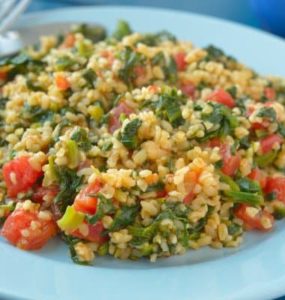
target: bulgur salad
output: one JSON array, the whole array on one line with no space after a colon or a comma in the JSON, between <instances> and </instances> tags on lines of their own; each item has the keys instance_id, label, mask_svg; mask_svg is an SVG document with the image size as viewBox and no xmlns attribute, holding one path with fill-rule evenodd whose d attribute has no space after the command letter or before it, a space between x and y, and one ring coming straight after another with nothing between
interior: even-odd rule
<instances>
[{"instance_id":1,"label":"bulgur salad","mask_svg":"<svg viewBox=\"0 0 285 300\"><path fill-rule=\"evenodd\" d=\"M246 230L273 231L275 220L285 218L285 81L279 78L263 77L214 46L196 48L189 42L179 41L171 33L164 31L153 34L134 33L126 22L120 21L115 31L107 37L105 29L99 26L77 25L67 35L42 37L38 45L29 47L17 55L0 61L0 162L1 166L0 185L0 214L2 226L1 235L12 244L24 250L34 250L42 247L57 234L67 243L73 261L82 264L90 264L97 255L111 255L117 258L134 260L148 256L152 262L159 257L167 257L205 246L216 248L240 246Z\"/></svg>"}]
</instances>

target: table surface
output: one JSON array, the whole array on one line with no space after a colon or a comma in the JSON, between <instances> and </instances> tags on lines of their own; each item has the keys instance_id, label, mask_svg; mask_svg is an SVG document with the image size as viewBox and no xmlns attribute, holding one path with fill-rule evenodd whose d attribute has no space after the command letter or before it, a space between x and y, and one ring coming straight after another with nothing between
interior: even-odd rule
<instances>
[{"instance_id":1,"label":"table surface","mask_svg":"<svg viewBox=\"0 0 285 300\"><path fill-rule=\"evenodd\" d=\"M261 28L260 24L257 18L251 8L249 0L214 0L175 0L177 1L169 0L120 0L119 5L133 5L148 6L170 8L208 15L241 23L257 28ZM106 0L34 0L26 12L31 12L49 9L80 5L118 5L118 1ZM275 300L285 300L285 295L284 297Z\"/></svg>"}]
</instances>

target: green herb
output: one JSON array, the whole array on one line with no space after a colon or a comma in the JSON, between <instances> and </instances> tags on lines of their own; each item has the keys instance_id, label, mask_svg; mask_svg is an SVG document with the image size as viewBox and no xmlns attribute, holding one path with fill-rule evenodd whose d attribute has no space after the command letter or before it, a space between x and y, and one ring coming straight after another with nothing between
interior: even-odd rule
<instances>
[{"instance_id":1,"label":"green herb","mask_svg":"<svg viewBox=\"0 0 285 300\"><path fill-rule=\"evenodd\" d=\"M203 120L206 120L216 125L213 130L207 131L206 132L203 138L199 139L199 141L204 142L212 138L217 136L222 137L226 136L233 132L236 127L238 126L238 122L237 118L233 115L232 116L231 110L223 105L215 103L209 103L213 108L213 110L211 114L207 115L202 115Z\"/></svg>"},{"instance_id":2,"label":"green herb","mask_svg":"<svg viewBox=\"0 0 285 300\"><path fill-rule=\"evenodd\" d=\"M95 72L91 69L86 69L88 70L84 71L83 75L82 75L83 77L86 81L89 86L89 87L94 88L95 86L95 82L97 78L97 76Z\"/></svg>"},{"instance_id":3,"label":"green herb","mask_svg":"<svg viewBox=\"0 0 285 300\"><path fill-rule=\"evenodd\" d=\"M227 184L228 186L229 184L230 190L235 191L240 191L239 185L236 183L235 182L231 177L226 175L221 172L219 172L219 174L221 181Z\"/></svg>"},{"instance_id":4,"label":"green herb","mask_svg":"<svg viewBox=\"0 0 285 300\"><path fill-rule=\"evenodd\" d=\"M159 224L157 222L153 222L152 224L145 227L144 226L136 225L132 225L128 227L128 231L133 237L131 242L136 245L137 245L151 241L157 232Z\"/></svg>"},{"instance_id":5,"label":"green herb","mask_svg":"<svg viewBox=\"0 0 285 300\"><path fill-rule=\"evenodd\" d=\"M26 82L26 84L29 90L36 91L45 91L43 87L36 84L30 79L27 79Z\"/></svg>"},{"instance_id":6,"label":"green herb","mask_svg":"<svg viewBox=\"0 0 285 300\"><path fill-rule=\"evenodd\" d=\"M280 123L278 126L278 133L280 133L284 138L285 136L285 124Z\"/></svg>"},{"instance_id":7,"label":"green herb","mask_svg":"<svg viewBox=\"0 0 285 300\"><path fill-rule=\"evenodd\" d=\"M275 159L277 155L277 151L271 151L267 153L256 157L255 160L256 164L261 168L263 168L267 166L272 163Z\"/></svg>"},{"instance_id":8,"label":"green herb","mask_svg":"<svg viewBox=\"0 0 285 300\"><path fill-rule=\"evenodd\" d=\"M88 195L91 197L95 197L99 199L99 202L97 208L96 214L93 216L87 217L87 219L88 223L93 224L94 224L100 220L101 220L104 215L110 214L114 213L115 209L111 199L109 199L105 197L100 193L99 193L95 195Z\"/></svg>"},{"instance_id":9,"label":"green herb","mask_svg":"<svg viewBox=\"0 0 285 300\"><path fill-rule=\"evenodd\" d=\"M58 206L61 212L64 213L66 209L67 206L72 204L80 186L81 186L83 177L77 175L76 170L71 170L67 168L63 167L57 167L56 169L56 173L58 180L60 188L60 192L59 192L54 200L55 202Z\"/></svg>"},{"instance_id":10,"label":"green herb","mask_svg":"<svg viewBox=\"0 0 285 300\"><path fill-rule=\"evenodd\" d=\"M56 62L56 69L59 71L63 71L70 70L77 62L72 59L71 58L67 56L63 56L63 57L58 58Z\"/></svg>"},{"instance_id":11,"label":"green herb","mask_svg":"<svg viewBox=\"0 0 285 300\"><path fill-rule=\"evenodd\" d=\"M176 90L174 89L167 93L165 93L160 95L159 99L155 104L155 112L158 117L168 120L172 125L174 127L178 127L178 126L183 124L184 120L182 116L181 108L180 107L182 100L181 96L178 95Z\"/></svg>"},{"instance_id":12,"label":"green herb","mask_svg":"<svg viewBox=\"0 0 285 300\"><path fill-rule=\"evenodd\" d=\"M5 109L6 105L6 103L10 100L8 98L4 97L0 97L0 109L3 109L1 110Z\"/></svg>"},{"instance_id":13,"label":"green herb","mask_svg":"<svg viewBox=\"0 0 285 300\"><path fill-rule=\"evenodd\" d=\"M276 192L271 192L267 194L266 195L266 200L268 201L272 201L276 199L277 197Z\"/></svg>"},{"instance_id":14,"label":"green herb","mask_svg":"<svg viewBox=\"0 0 285 300\"><path fill-rule=\"evenodd\" d=\"M106 31L104 27L97 25L92 25L82 24L80 25L75 27L73 30L74 33L81 33L86 38L91 40L95 43L96 43L105 39L106 37Z\"/></svg>"},{"instance_id":15,"label":"green herb","mask_svg":"<svg viewBox=\"0 0 285 300\"><path fill-rule=\"evenodd\" d=\"M133 119L126 125L123 131L124 132L121 132L120 140L124 146L131 150L136 149L138 145L138 141L137 132L142 123L143 122L139 119Z\"/></svg>"},{"instance_id":16,"label":"green herb","mask_svg":"<svg viewBox=\"0 0 285 300\"><path fill-rule=\"evenodd\" d=\"M70 121L69 121L65 119L63 119L56 127L53 134L54 138L54 141L57 142L59 140L60 136L62 133L63 129L71 125Z\"/></svg>"},{"instance_id":17,"label":"green herb","mask_svg":"<svg viewBox=\"0 0 285 300\"><path fill-rule=\"evenodd\" d=\"M273 122L276 121L276 114L275 110L271 107L264 107L260 109L257 115L259 117L265 118Z\"/></svg>"},{"instance_id":18,"label":"green herb","mask_svg":"<svg viewBox=\"0 0 285 300\"><path fill-rule=\"evenodd\" d=\"M169 32L164 30L154 34L144 34L142 38L142 39L139 40L139 42L145 44L149 46L157 46L162 43L166 41L170 41L174 43L178 42L177 41L176 37L172 34Z\"/></svg>"},{"instance_id":19,"label":"green herb","mask_svg":"<svg viewBox=\"0 0 285 300\"><path fill-rule=\"evenodd\" d=\"M103 152L106 152L111 150L113 146L113 143L110 141L108 141L104 143L101 149L102 149Z\"/></svg>"},{"instance_id":20,"label":"green herb","mask_svg":"<svg viewBox=\"0 0 285 300\"><path fill-rule=\"evenodd\" d=\"M120 41L121 40L126 36L131 34L132 32L132 30L127 22L123 20L119 20L117 23L117 26L112 36L116 39Z\"/></svg>"},{"instance_id":21,"label":"green herb","mask_svg":"<svg viewBox=\"0 0 285 300\"><path fill-rule=\"evenodd\" d=\"M64 242L68 245L70 253L71 258L74 263L81 265L90 265L90 263L89 262L80 260L75 250L75 245L80 242L82 241L78 238L73 237L62 233L61 236Z\"/></svg>"},{"instance_id":22,"label":"green herb","mask_svg":"<svg viewBox=\"0 0 285 300\"><path fill-rule=\"evenodd\" d=\"M71 136L71 140L73 140L77 143L78 147L85 151L89 151L91 149L92 145L88 137L88 135L87 130L81 127L77 127L75 131L73 132Z\"/></svg>"},{"instance_id":23,"label":"green herb","mask_svg":"<svg viewBox=\"0 0 285 300\"><path fill-rule=\"evenodd\" d=\"M238 203L242 203L250 205L255 206L261 205L264 201L263 197L259 194L255 193L242 192L236 191L224 191L224 193L225 195L233 200L233 202Z\"/></svg>"},{"instance_id":24,"label":"green herb","mask_svg":"<svg viewBox=\"0 0 285 300\"><path fill-rule=\"evenodd\" d=\"M129 47L127 47L122 51L121 55L121 59L124 63L124 67L119 70L119 76L123 81L129 85L132 85L133 81L136 77L136 75L133 69L137 66L142 66L145 60L145 57L140 53L134 51Z\"/></svg>"},{"instance_id":25,"label":"green herb","mask_svg":"<svg viewBox=\"0 0 285 300\"><path fill-rule=\"evenodd\" d=\"M228 225L228 233L233 236L237 236L242 233L242 227L239 225L235 223L230 223L232 224Z\"/></svg>"},{"instance_id":26,"label":"green herb","mask_svg":"<svg viewBox=\"0 0 285 300\"><path fill-rule=\"evenodd\" d=\"M166 80L171 83L175 83L177 79L177 67L175 62L172 56L165 56L163 52L158 52L152 59L152 64L160 66L163 70L165 77Z\"/></svg>"},{"instance_id":27,"label":"green herb","mask_svg":"<svg viewBox=\"0 0 285 300\"><path fill-rule=\"evenodd\" d=\"M133 206L124 206L120 209L117 212L114 217L114 218L113 222L108 230L112 232L112 231L116 231L126 227L134 223L136 217L140 209L141 208L137 205Z\"/></svg>"},{"instance_id":28,"label":"green herb","mask_svg":"<svg viewBox=\"0 0 285 300\"><path fill-rule=\"evenodd\" d=\"M226 90L233 98L235 98L237 97L237 87L235 86L233 86L229 88Z\"/></svg>"},{"instance_id":29,"label":"green herb","mask_svg":"<svg viewBox=\"0 0 285 300\"><path fill-rule=\"evenodd\" d=\"M238 179L236 182L239 186L241 190L241 191L251 193L261 193L261 188L258 182L248 179L244 177L245 178Z\"/></svg>"},{"instance_id":30,"label":"green herb","mask_svg":"<svg viewBox=\"0 0 285 300\"><path fill-rule=\"evenodd\" d=\"M45 110L40 107L41 106L31 106L27 104L25 104L23 109L22 112L22 118L29 121L30 122L36 123L38 122L43 123L46 121L52 121L55 113L50 110Z\"/></svg>"},{"instance_id":31,"label":"green herb","mask_svg":"<svg viewBox=\"0 0 285 300\"><path fill-rule=\"evenodd\" d=\"M273 206L274 211L273 215L275 219L279 220L285 218L285 208L284 203L278 203L278 202L274 205Z\"/></svg>"},{"instance_id":32,"label":"green herb","mask_svg":"<svg viewBox=\"0 0 285 300\"><path fill-rule=\"evenodd\" d=\"M227 67L231 68L232 64L236 62L236 59L232 57L227 55L220 49L215 46L211 45L203 49L207 51L207 56L202 60L209 61L215 61L221 63Z\"/></svg>"},{"instance_id":33,"label":"green herb","mask_svg":"<svg viewBox=\"0 0 285 300\"><path fill-rule=\"evenodd\" d=\"M158 182L158 183L151 185L149 185L146 191L147 192L161 191L164 190L165 186L163 182Z\"/></svg>"}]
</instances>

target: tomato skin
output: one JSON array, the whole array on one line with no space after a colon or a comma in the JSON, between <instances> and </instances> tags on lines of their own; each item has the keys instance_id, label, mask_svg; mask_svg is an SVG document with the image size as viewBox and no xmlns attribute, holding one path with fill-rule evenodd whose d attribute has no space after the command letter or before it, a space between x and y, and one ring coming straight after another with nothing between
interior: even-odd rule
<instances>
[{"instance_id":1,"label":"tomato skin","mask_svg":"<svg viewBox=\"0 0 285 300\"><path fill-rule=\"evenodd\" d=\"M186 69L187 65L187 63L185 59L186 57L186 53L182 51L179 52L174 55L174 58L178 71L184 71Z\"/></svg>"},{"instance_id":2,"label":"tomato skin","mask_svg":"<svg viewBox=\"0 0 285 300\"><path fill-rule=\"evenodd\" d=\"M191 98L194 98L195 93L196 89L195 85L191 82L187 82L189 83L183 83L180 88L184 95L185 95Z\"/></svg>"},{"instance_id":3,"label":"tomato skin","mask_svg":"<svg viewBox=\"0 0 285 300\"><path fill-rule=\"evenodd\" d=\"M251 180L257 181L262 189L265 188L265 187L267 183L267 177L264 171L263 171L256 167L257 168L254 168L248 176Z\"/></svg>"},{"instance_id":4,"label":"tomato skin","mask_svg":"<svg viewBox=\"0 0 285 300\"><path fill-rule=\"evenodd\" d=\"M22 249L27 250L34 250L42 248L47 242L51 238L56 235L57 231L57 225L53 219L49 220L43 220L38 217L38 212L32 212L21 209L17 209L10 215L9 215L4 224L1 233L1 235L5 238L12 244ZM37 221L38 226L35 230L30 227L32 221ZM26 237L22 235L22 230L25 230L29 233Z\"/></svg>"},{"instance_id":5,"label":"tomato skin","mask_svg":"<svg viewBox=\"0 0 285 300\"><path fill-rule=\"evenodd\" d=\"M133 111L133 109L129 107L126 103L122 102L120 103L119 103L117 107L113 108L111 111L109 122L109 132L112 133L117 129L121 127L120 116L123 112L126 116L129 116Z\"/></svg>"},{"instance_id":6,"label":"tomato skin","mask_svg":"<svg viewBox=\"0 0 285 300\"><path fill-rule=\"evenodd\" d=\"M35 202L39 203L43 203L44 202L43 198L47 195L52 198L56 197L59 191L59 188L56 186L52 186L46 187L40 186L36 188L32 196L32 200Z\"/></svg>"},{"instance_id":7,"label":"tomato skin","mask_svg":"<svg viewBox=\"0 0 285 300\"><path fill-rule=\"evenodd\" d=\"M243 220L248 230L253 230L253 229L262 231L266 232L271 230L273 226L272 227L270 228L265 228L262 224L261 219L262 217L266 217L269 218L272 224L273 225L274 223L274 219L272 215L265 211L261 211L258 215L253 217L249 215L248 215L247 211L246 211L249 206L244 204L240 204L235 210L235 216L240 219Z\"/></svg>"},{"instance_id":8,"label":"tomato skin","mask_svg":"<svg viewBox=\"0 0 285 300\"><path fill-rule=\"evenodd\" d=\"M92 215L96 213L97 207L97 203L98 201L96 197L92 196L89 195L92 194L96 194L101 188L101 184L99 181L95 181L87 186L79 192L79 193L76 197L73 205L75 210L88 214Z\"/></svg>"},{"instance_id":9,"label":"tomato skin","mask_svg":"<svg viewBox=\"0 0 285 300\"><path fill-rule=\"evenodd\" d=\"M271 151L273 148L275 144L280 144L283 140L283 138L277 134L272 134L268 136L262 139L261 139L260 143L261 149L262 154L265 154Z\"/></svg>"},{"instance_id":10,"label":"tomato skin","mask_svg":"<svg viewBox=\"0 0 285 300\"><path fill-rule=\"evenodd\" d=\"M74 34L70 33L68 34L67 34L62 45L65 48L72 48L74 46L76 38L75 40L75 38Z\"/></svg>"},{"instance_id":11,"label":"tomato skin","mask_svg":"<svg viewBox=\"0 0 285 300\"><path fill-rule=\"evenodd\" d=\"M57 86L59 90L64 91L65 91L70 88L70 84L68 80L62 75L57 75L55 79L56 85Z\"/></svg>"},{"instance_id":12,"label":"tomato skin","mask_svg":"<svg viewBox=\"0 0 285 300\"><path fill-rule=\"evenodd\" d=\"M218 89L214 91L207 97L207 100L216 102L222 104L231 108L235 107L236 104L234 100L230 94L222 89Z\"/></svg>"},{"instance_id":13,"label":"tomato skin","mask_svg":"<svg viewBox=\"0 0 285 300\"><path fill-rule=\"evenodd\" d=\"M275 193L276 195L277 200L282 201L284 204L285 202L285 177L276 177L274 178L268 178L267 181L266 185L264 189L264 192L268 194L269 193Z\"/></svg>"},{"instance_id":14,"label":"tomato skin","mask_svg":"<svg viewBox=\"0 0 285 300\"><path fill-rule=\"evenodd\" d=\"M88 233L85 237L79 230L77 230L71 233L72 236L89 241L98 243L100 245L105 243L110 238L107 236L103 236L102 234L104 230L104 229L103 225L101 221L99 221L95 224L86 224L88 227Z\"/></svg>"},{"instance_id":15,"label":"tomato skin","mask_svg":"<svg viewBox=\"0 0 285 300\"><path fill-rule=\"evenodd\" d=\"M274 100L276 97L276 93L274 89L269 87L266 87L264 90L264 94L266 98L270 100Z\"/></svg>"},{"instance_id":16,"label":"tomato skin","mask_svg":"<svg viewBox=\"0 0 285 300\"><path fill-rule=\"evenodd\" d=\"M43 172L36 170L30 165L28 156L21 156L10 161L6 163L3 167L3 175L8 191L8 197L16 197L19 192L25 192L31 188L35 183L43 174ZM11 179L12 173L15 174L15 178L16 182Z\"/></svg>"},{"instance_id":17,"label":"tomato skin","mask_svg":"<svg viewBox=\"0 0 285 300\"><path fill-rule=\"evenodd\" d=\"M227 144L222 144L220 147L220 153L222 157L223 161L223 166L221 169L223 173L229 176L233 176L236 172L239 167L241 159L239 154L233 155L232 155L230 150L230 146L226 145Z\"/></svg>"}]
</instances>

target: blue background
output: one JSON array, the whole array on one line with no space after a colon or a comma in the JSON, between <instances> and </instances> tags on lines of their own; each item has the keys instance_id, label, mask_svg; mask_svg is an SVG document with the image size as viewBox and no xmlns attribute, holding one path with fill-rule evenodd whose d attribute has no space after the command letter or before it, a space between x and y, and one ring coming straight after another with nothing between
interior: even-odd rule
<instances>
[{"instance_id":1,"label":"blue background","mask_svg":"<svg viewBox=\"0 0 285 300\"><path fill-rule=\"evenodd\" d=\"M33 0L27 11L30 12L48 9L59 8L78 5L133 5L148 6L170 8L209 15L245 24L253 27L267 29L265 30L270 30L277 34L283 31L284 33L285 23L278 24L277 28L268 24L268 19L260 18L260 16L265 14L262 10L263 7L267 15L272 13L270 8L261 6L267 1L255 0L187 0L122 0L118 1L106 0L63 0L59 1L55 0ZM283 15L285 11L285 0L271 0L270 4L273 12L274 10L274 3L283 1L284 7ZM274 20L276 20L276 8L275 10ZM277 299L280 300L285 300L285 297ZM280 18L285 22L284 16Z\"/></svg>"}]
</instances>

